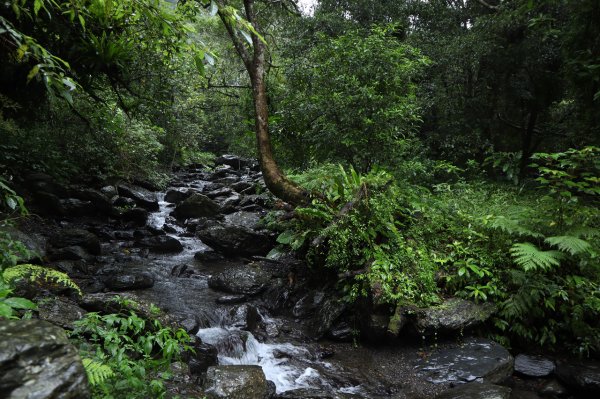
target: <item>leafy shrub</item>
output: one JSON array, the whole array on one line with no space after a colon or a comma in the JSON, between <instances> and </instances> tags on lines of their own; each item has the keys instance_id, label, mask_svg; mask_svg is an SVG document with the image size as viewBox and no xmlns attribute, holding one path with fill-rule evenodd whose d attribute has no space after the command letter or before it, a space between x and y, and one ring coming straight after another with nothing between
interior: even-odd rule
<instances>
[{"instance_id":1,"label":"leafy shrub","mask_svg":"<svg viewBox=\"0 0 600 399\"><path fill-rule=\"evenodd\" d=\"M405 229L415 221L410 201L410 193L402 191L388 172L376 169L365 175L360 175L352 168L345 169L339 165L334 172L330 165L295 178L298 182L311 181L307 188L321 192L323 196L314 200L310 207L296 208L297 218L288 229L279 235L278 242L297 250L303 250L311 263L334 269L342 281L348 300L354 300L360 296L371 295L377 303L394 303L405 302L423 305L438 301L434 278L436 266L426 249L419 243L406 234Z\"/></svg>"},{"instance_id":2,"label":"leafy shrub","mask_svg":"<svg viewBox=\"0 0 600 399\"><path fill-rule=\"evenodd\" d=\"M178 360L184 351L192 350L189 345L190 337L183 329L175 330L162 326L158 320L145 320L132 311L127 314L123 313L102 315L95 313L89 313L81 320L77 321L71 337L79 347L92 389L93 396L105 398L160 398L165 396L164 381L169 378L169 367L172 362Z\"/></svg>"}]
</instances>

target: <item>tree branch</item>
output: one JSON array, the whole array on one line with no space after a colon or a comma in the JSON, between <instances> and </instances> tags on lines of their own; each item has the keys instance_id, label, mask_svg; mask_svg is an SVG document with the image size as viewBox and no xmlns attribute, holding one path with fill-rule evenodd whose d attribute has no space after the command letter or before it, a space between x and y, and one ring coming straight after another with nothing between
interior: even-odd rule
<instances>
[{"instance_id":1,"label":"tree branch","mask_svg":"<svg viewBox=\"0 0 600 399\"><path fill-rule=\"evenodd\" d=\"M497 5L493 5L489 4L486 0L477 0L478 2L487 8L494 11L498 11L499 10L499 6Z\"/></svg>"}]
</instances>

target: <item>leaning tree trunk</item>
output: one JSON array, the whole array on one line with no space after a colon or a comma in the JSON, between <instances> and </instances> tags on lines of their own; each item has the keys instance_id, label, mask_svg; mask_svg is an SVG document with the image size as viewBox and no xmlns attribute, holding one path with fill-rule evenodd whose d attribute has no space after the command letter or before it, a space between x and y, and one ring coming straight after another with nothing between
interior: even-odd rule
<instances>
[{"instance_id":1,"label":"leaning tree trunk","mask_svg":"<svg viewBox=\"0 0 600 399\"><path fill-rule=\"evenodd\" d=\"M293 205L299 205L307 202L308 198L307 192L286 177L279 167L273 156L270 138L268 121L269 117L265 78L266 72L266 45L256 33L251 33L252 41L252 49L246 48L246 43L223 3L221 3L219 9L219 15L225 26L233 42L235 49L242 60L250 77L254 104L255 122L258 156L264 180L268 189L277 197ZM244 5L247 21L253 25L255 32L259 31L253 0L244 0Z\"/></svg>"}]
</instances>

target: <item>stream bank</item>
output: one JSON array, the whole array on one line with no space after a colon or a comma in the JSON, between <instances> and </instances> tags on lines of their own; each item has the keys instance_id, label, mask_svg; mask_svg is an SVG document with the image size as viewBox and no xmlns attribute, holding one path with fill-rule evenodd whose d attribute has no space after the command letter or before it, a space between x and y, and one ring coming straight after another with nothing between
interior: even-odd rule
<instances>
[{"instance_id":1,"label":"stream bank","mask_svg":"<svg viewBox=\"0 0 600 399\"><path fill-rule=\"evenodd\" d=\"M469 336L468 332L487 318L494 310L454 299L440 307L420 311L403 321L403 326L391 340L388 331L391 315L380 312L361 312L362 323L356 324L355 311L339 300L333 287L322 281L301 261L289 254L276 257L265 257L275 244L275 236L259 222L269 211L285 208L268 195L254 161L231 156L222 156L213 171L200 166L176 172L165 193L145 182L108 185L94 189L87 187L62 187L40 173L23 181L23 189L34 202L34 210L45 216L24 226L24 240L36 251L43 262L70 275L87 295L77 300L66 298L48 308L41 307L39 317L66 328L83 313L107 306L108 299L116 292L144 303L156 303L171 321L197 336L197 356L191 359L180 382L171 389L193 397L266 398L429 398L487 398L596 397L600 383L600 368L597 363L561 363L553 359L530 357L525 354L512 354L493 341ZM359 343L361 337L369 338L370 342Z\"/></svg>"}]
</instances>

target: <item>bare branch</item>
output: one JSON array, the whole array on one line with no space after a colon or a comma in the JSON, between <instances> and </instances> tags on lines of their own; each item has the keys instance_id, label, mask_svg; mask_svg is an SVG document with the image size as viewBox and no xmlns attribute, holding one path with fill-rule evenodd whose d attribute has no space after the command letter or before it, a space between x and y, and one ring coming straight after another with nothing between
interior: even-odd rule
<instances>
[{"instance_id":1,"label":"bare branch","mask_svg":"<svg viewBox=\"0 0 600 399\"><path fill-rule=\"evenodd\" d=\"M486 0L477 0L478 2L487 8L494 11L498 11L499 10L499 6L497 5L493 5L489 4Z\"/></svg>"}]
</instances>

